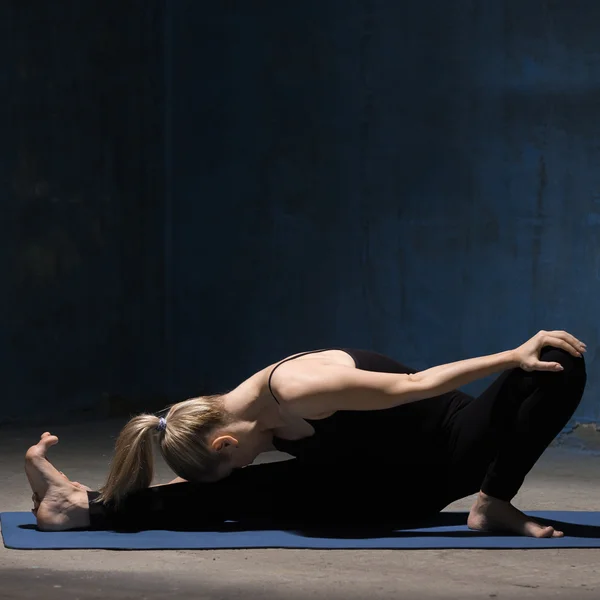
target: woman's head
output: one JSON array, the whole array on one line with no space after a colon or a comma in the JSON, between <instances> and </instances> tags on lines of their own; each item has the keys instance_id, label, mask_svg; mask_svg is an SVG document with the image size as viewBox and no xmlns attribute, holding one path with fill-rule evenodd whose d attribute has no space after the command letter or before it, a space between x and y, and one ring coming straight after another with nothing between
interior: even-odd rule
<instances>
[{"instance_id":1,"label":"woman's head","mask_svg":"<svg viewBox=\"0 0 600 600\"><path fill-rule=\"evenodd\" d=\"M218 435L223 428L236 430L235 421L225 409L222 395L190 399L173 405L163 418L149 414L142 414L131 419L122 430L116 442L115 453L106 483L102 489L99 501L118 504L128 493L150 486L153 478L153 459L152 444L157 442L162 455L168 465L178 476L191 481L207 481L219 479L231 472L231 446L237 443L236 437L227 434Z\"/></svg>"}]
</instances>

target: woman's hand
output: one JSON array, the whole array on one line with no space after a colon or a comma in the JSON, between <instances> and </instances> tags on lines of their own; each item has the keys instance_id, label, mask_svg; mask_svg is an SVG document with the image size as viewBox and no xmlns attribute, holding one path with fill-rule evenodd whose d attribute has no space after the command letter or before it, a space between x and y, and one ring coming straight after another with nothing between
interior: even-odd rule
<instances>
[{"instance_id":1,"label":"woman's hand","mask_svg":"<svg viewBox=\"0 0 600 600\"><path fill-rule=\"evenodd\" d=\"M562 371L563 367L558 362L546 362L540 361L540 353L543 347L549 346L563 349L576 357L581 357L582 353L586 352L586 345L570 334L564 331L541 331L515 350L516 361L519 363L520 368L528 372L535 371L549 371L553 372Z\"/></svg>"},{"instance_id":2,"label":"woman's hand","mask_svg":"<svg viewBox=\"0 0 600 600\"><path fill-rule=\"evenodd\" d=\"M32 496L33 507L31 511L37 518L37 513L41 503L42 499L35 491ZM72 482L69 480L71 484L83 490L88 491L93 491L90 487L84 485L78 482ZM63 477L68 480L68 478L63 472L59 472Z\"/></svg>"}]
</instances>

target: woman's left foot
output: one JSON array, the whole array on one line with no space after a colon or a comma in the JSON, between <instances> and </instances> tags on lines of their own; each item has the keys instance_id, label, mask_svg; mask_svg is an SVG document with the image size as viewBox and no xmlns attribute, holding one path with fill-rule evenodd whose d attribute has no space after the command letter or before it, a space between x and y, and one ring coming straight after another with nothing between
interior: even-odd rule
<instances>
[{"instance_id":1,"label":"woman's left foot","mask_svg":"<svg viewBox=\"0 0 600 600\"><path fill-rule=\"evenodd\" d=\"M509 502L497 499L480 492L470 512L467 523L469 528L476 531L503 532L508 532L526 536L540 538L563 537L564 533L556 530L550 526L543 526L535 521L515 507Z\"/></svg>"},{"instance_id":2,"label":"woman's left foot","mask_svg":"<svg viewBox=\"0 0 600 600\"><path fill-rule=\"evenodd\" d=\"M38 528L45 531L58 531L89 527L89 503L87 493L83 486L77 486L72 483L47 460L46 455L50 447L58 443L58 438L47 433L41 437L39 442L27 451L25 462L25 468L33 493L34 507L33 511L36 517Z\"/></svg>"},{"instance_id":3,"label":"woman's left foot","mask_svg":"<svg viewBox=\"0 0 600 600\"><path fill-rule=\"evenodd\" d=\"M35 497L37 497L39 502L46 494L48 487L47 480L41 474L39 468L35 467L32 459L33 455L41 460L47 460L46 455L50 447L58 443L58 437L51 435L48 431L41 435L40 441L29 449L26 455L25 466L26 475Z\"/></svg>"}]
</instances>

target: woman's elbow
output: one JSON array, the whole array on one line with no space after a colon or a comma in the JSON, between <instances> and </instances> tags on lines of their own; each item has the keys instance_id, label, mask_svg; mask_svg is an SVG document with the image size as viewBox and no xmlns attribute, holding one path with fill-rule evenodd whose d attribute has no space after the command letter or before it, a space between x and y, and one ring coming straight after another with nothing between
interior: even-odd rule
<instances>
[{"instance_id":1,"label":"woman's elbow","mask_svg":"<svg viewBox=\"0 0 600 600\"><path fill-rule=\"evenodd\" d=\"M411 403L429 397L429 382L419 374L415 373L416 374L406 374L394 389L391 395L395 406Z\"/></svg>"}]
</instances>

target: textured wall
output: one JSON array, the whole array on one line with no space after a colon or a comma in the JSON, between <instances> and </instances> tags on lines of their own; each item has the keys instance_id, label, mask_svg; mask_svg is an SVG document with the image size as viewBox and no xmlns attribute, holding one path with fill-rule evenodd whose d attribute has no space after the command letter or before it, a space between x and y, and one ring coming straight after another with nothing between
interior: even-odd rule
<instances>
[{"instance_id":1,"label":"textured wall","mask_svg":"<svg viewBox=\"0 0 600 600\"><path fill-rule=\"evenodd\" d=\"M600 131L598 85L600 78L600 3L574 0L476 2L353 0L201 3L181 0L169 4L170 178L169 218L173 226L169 244L172 322L169 348L171 390L177 393L226 388L265 363L293 351L342 344L378 349L419 367L513 347L541 328L568 328L588 342L590 385L579 418L599 419L599 381L596 375L599 326L595 302L600 293Z\"/></svg>"},{"instance_id":2,"label":"textured wall","mask_svg":"<svg viewBox=\"0 0 600 600\"><path fill-rule=\"evenodd\" d=\"M0 300L0 373L3 383L0 422L47 413L105 412L108 395L148 405L166 386L173 396L229 388L253 370L290 352L332 345L350 345L380 350L419 367L508 348L543 327L570 328L589 343L590 386L578 416L581 420L600 420L599 380L596 374L599 327L595 307L600 288L600 158L598 106L600 6L591 0L417 2L338 0L197 2L193 0L24 2L0 2L1 108L5 116L0 165L0 264L4 285Z\"/></svg>"},{"instance_id":3,"label":"textured wall","mask_svg":"<svg viewBox=\"0 0 600 600\"><path fill-rule=\"evenodd\" d=\"M0 4L1 104L3 119L0 168L0 265L4 284L0 298L0 423L21 418L41 418L50 413L104 412L111 406L110 397L126 396L131 399L161 392L163 336L163 122L163 19L161 2L103 0L50 2L11 0Z\"/></svg>"}]
</instances>

